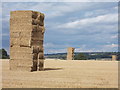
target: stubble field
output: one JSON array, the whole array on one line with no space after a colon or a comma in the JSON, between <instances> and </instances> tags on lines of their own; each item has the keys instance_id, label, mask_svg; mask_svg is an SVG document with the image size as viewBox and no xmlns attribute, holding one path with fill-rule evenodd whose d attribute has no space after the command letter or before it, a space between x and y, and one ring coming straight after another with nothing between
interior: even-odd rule
<instances>
[{"instance_id":1,"label":"stubble field","mask_svg":"<svg viewBox=\"0 0 120 90\"><path fill-rule=\"evenodd\" d=\"M28 72L16 71L10 71L9 68L9 60L0 60L1 63L2 61L2 87L5 88L117 88L118 86L118 61L97 61L91 60L93 61L87 60L89 61L81 60L83 61L74 60L70 61L64 60L45 60L45 70L43 71Z\"/></svg>"}]
</instances>

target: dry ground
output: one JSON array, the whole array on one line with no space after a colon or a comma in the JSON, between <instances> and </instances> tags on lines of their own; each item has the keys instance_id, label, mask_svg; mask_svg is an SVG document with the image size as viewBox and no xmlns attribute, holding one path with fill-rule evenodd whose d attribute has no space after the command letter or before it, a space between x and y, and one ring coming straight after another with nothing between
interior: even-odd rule
<instances>
[{"instance_id":1,"label":"dry ground","mask_svg":"<svg viewBox=\"0 0 120 90\"><path fill-rule=\"evenodd\" d=\"M10 71L9 68L9 60L0 60L2 63L2 83L4 88L25 88L117 88L118 86L118 62L116 61L80 61L76 60L72 61L62 60L45 60L45 71L28 72L16 71Z\"/></svg>"}]
</instances>

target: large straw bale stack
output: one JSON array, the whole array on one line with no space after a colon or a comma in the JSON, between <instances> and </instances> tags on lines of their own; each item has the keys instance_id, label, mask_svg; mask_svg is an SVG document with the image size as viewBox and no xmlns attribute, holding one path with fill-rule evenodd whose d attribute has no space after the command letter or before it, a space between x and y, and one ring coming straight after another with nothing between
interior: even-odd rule
<instances>
[{"instance_id":1,"label":"large straw bale stack","mask_svg":"<svg viewBox=\"0 0 120 90\"><path fill-rule=\"evenodd\" d=\"M70 47L69 46L67 53L67 60L73 60L74 58L74 48Z\"/></svg>"},{"instance_id":2,"label":"large straw bale stack","mask_svg":"<svg viewBox=\"0 0 120 90\"><path fill-rule=\"evenodd\" d=\"M112 61L116 61L117 59L117 55L112 55Z\"/></svg>"},{"instance_id":3,"label":"large straw bale stack","mask_svg":"<svg viewBox=\"0 0 120 90\"><path fill-rule=\"evenodd\" d=\"M10 69L13 70L20 70L24 71L25 70L30 71L43 70L44 56L44 50L43 46L44 38L44 30L45 32L44 23L44 14L40 13L41 12L31 11L13 11L11 12L10 23Z\"/></svg>"}]
</instances>

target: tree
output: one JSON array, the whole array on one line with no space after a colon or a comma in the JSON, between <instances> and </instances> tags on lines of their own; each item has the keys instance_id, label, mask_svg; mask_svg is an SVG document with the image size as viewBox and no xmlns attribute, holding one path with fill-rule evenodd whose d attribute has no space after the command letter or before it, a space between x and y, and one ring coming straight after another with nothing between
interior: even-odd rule
<instances>
[{"instance_id":1,"label":"tree","mask_svg":"<svg viewBox=\"0 0 120 90\"><path fill-rule=\"evenodd\" d=\"M9 59L9 55L8 55L6 50L4 49L0 49L0 59Z\"/></svg>"},{"instance_id":2,"label":"tree","mask_svg":"<svg viewBox=\"0 0 120 90\"><path fill-rule=\"evenodd\" d=\"M85 54L81 53L80 53L76 55L75 55L74 59L77 60L87 60L87 56Z\"/></svg>"}]
</instances>

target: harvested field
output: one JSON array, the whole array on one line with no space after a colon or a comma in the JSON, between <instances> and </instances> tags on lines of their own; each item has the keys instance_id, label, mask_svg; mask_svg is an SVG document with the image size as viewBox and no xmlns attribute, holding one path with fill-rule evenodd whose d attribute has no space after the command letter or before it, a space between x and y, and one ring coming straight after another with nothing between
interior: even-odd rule
<instances>
[{"instance_id":1,"label":"harvested field","mask_svg":"<svg viewBox=\"0 0 120 90\"><path fill-rule=\"evenodd\" d=\"M87 60L89 61L81 60L83 61L73 60L69 61L65 60L45 60L45 71L39 71L31 72L23 71L25 72L19 71L10 71L9 68L9 60L0 60L1 63L2 61L2 80L3 88L117 88L118 86L118 61L96 61L92 60L92 61Z\"/></svg>"}]
</instances>

